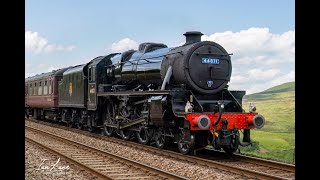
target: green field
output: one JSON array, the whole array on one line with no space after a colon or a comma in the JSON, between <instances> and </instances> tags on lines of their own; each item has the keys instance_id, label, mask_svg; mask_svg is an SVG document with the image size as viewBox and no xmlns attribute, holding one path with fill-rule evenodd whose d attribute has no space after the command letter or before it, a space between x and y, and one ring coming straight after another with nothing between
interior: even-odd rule
<instances>
[{"instance_id":1,"label":"green field","mask_svg":"<svg viewBox=\"0 0 320 180\"><path fill-rule=\"evenodd\" d=\"M241 152L255 155L263 157L285 161L290 162L294 162L295 134L295 82L289 82L269 89L262 92L249 95L246 95L243 100L243 107L247 112L249 107L249 102L254 102L256 106L258 113L264 116L266 120L266 124L262 129L258 130L251 130L251 138L256 144L252 146L244 147L240 148Z\"/></svg>"}]
</instances>

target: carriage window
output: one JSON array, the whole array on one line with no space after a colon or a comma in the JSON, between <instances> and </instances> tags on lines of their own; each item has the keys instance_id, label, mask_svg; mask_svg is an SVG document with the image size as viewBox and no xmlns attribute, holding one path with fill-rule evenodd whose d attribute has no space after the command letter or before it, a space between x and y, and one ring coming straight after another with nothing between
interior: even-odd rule
<instances>
[{"instance_id":1,"label":"carriage window","mask_svg":"<svg viewBox=\"0 0 320 180\"><path fill-rule=\"evenodd\" d=\"M47 81L44 81L44 87L43 94L45 95L49 94L48 93Z\"/></svg>"},{"instance_id":2,"label":"carriage window","mask_svg":"<svg viewBox=\"0 0 320 180\"><path fill-rule=\"evenodd\" d=\"M35 82L34 86L34 90L32 91L34 91L34 95L37 95L37 83Z\"/></svg>"},{"instance_id":3,"label":"carriage window","mask_svg":"<svg viewBox=\"0 0 320 180\"><path fill-rule=\"evenodd\" d=\"M38 95L42 95L42 82L41 81L39 82Z\"/></svg>"},{"instance_id":4,"label":"carriage window","mask_svg":"<svg viewBox=\"0 0 320 180\"><path fill-rule=\"evenodd\" d=\"M32 95L33 95L33 92L32 89L33 91L32 87L32 83L30 83L29 94Z\"/></svg>"},{"instance_id":5,"label":"carriage window","mask_svg":"<svg viewBox=\"0 0 320 180\"><path fill-rule=\"evenodd\" d=\"M51 94L51 79L49 82L49 94Z\"/></svg>"},{"instance_id":6,"label":"carriage window","mask_svg":"<svg viewBox=\"0 0 320 180\"><path fill-rule=\"evenodd\" d=\"M52 83L50 79L49 84L49 94L52 94L52 88L51 90L52 86Z\"/></svg>"}]
</instances>

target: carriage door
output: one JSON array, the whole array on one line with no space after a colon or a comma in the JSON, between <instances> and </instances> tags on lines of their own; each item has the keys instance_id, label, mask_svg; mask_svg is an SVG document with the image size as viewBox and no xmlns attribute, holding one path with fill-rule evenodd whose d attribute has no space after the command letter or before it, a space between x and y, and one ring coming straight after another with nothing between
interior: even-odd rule
<instances>
[{"instance_id":1,"label":"carriage door","mask_svg":"<svg viewBox=\"0 0 320 180\"><path fill-rule=\"evenodd\" d=\"M96 110L96 66L90 66L88 69L88 105L88 109L91 110Z\"/></svg>"}]
</instances>

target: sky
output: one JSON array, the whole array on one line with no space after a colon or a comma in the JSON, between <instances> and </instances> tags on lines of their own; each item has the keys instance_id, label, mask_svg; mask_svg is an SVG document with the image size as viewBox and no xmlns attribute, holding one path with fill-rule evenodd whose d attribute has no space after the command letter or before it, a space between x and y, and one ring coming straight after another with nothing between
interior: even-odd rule
<instances>
[{"instance_id":1,"label":"sky","mask_svg":"<svg viewBox=\"0 0 320 180\"><path fill-rule=\"evenodd\" d=\"M25 0L25 78L64 67L86 63L96 57L114 52L122 52L129 49L136 49L141 42L151 42L164 43L170 47L174 47L182 44L186 41L183 35L186 31L200 31L204 34L202 39L216 42L223 46L229 53L234 53L231 57L232 65L232 74L228 89L235 90L244 90L249 94L262 91L276 85L295 80L295 0L263 0L259 1L245 0L240 1L230 0L199 0L195 1L171 0L154 1L142 0L88 0Z\"/></svg>"}]
</instances>

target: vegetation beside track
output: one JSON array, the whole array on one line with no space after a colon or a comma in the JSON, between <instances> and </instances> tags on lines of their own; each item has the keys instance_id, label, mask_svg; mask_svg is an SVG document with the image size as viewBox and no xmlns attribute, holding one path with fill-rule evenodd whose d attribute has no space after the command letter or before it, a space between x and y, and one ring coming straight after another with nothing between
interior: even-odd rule
<instances>
[{"instance_id":1,"label":"vegetation beside track","mask_svg":"<svg viewBox=\"0 0 320 180\"><path fill-rule=\"evenodd\" d=\"M251 139L256 142L254 145L246 147L241 147L240 149L242 153L252 154L261 157L274 159L289 162L294 162L295 136L295 82L288 82L271 88L261 92L245 96L243 100L243 107L247 112L249 107L249 103L253 101L257 109L257 112L265 117L266 121L265 125L262 129L258 130L251 130Z\"/></svg>"}]
</instances>

